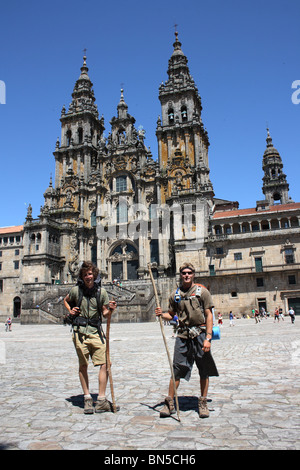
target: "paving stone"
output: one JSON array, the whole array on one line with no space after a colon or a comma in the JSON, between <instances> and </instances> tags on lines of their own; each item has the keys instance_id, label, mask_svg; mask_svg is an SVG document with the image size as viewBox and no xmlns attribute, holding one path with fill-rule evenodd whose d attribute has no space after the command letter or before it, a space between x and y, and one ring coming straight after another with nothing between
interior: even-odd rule
<instances>
[{"instance_id":1,"label":"paving stone","mask_svg":"<svg viewBox=\"0 0 300 470\"><path fill-rule=\"evenodd\" d=\"M275 324L269 318L256 325L253 319L239 319L233 328L229 327L229 321L225 320L221 333L221 340L212 342L212 352L221 376L210 379L208 408L211 416L205 420L199 418L197 404L199 393L199 377L195 367L190 382L181 381L178 391L181 421L177 421L177 415L162 420L158 415L168 389L170 370L158 322L145 323L111 324L111 342L110 349L115 398L120 409L117 413L83 415L83 397L78 377L77 357L72 342L69 328L57 325L24 325L14 324L12 332L0 331L0 346L5 348L5 362L0 364L1 395L0 400L0 449L16 450L101 450L110 451L155 450L193 451L206 449L213 450L299 450L300 358L300 320L297 316L294 326L288 320ZM89 367L90 387L95 400L98 392L97 368ZM174 347L173 328L165 325L165 331L171 355ZM107 396L110 400L109 383Z\"/></svg>"}]
</instances>

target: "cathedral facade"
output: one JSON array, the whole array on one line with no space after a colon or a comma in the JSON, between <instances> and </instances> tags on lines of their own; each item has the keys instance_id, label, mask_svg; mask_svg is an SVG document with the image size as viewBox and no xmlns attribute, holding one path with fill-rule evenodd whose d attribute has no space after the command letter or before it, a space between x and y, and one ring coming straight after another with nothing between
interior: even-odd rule
<instances>
[{"instance_id":1,"label":"cathedral facade","mask_svg":"<svg viewBox=\"0 0 300 470\"><path fill-rule=\"evenodd\" d=\"M189 70L187 59L175 32L174 48L168 64L168 79L160 85L158 95L161 105L161 115L157 121L156 133L158 145L158 156L154 159L144 140L144 131L135 127L135 118L129 114L122 89L116 115L111 119L108 137L104 136L104 118L99 115L85 56L80 75L74 86L70 106L61 110L61 138L57 140L54 153L55 163L55 178L44 193L44 204L37 219L33 218L30 206L21 233L21 260L18 273L19 289L14 285L14 292L6 297L12 306L14 298L18 298L18 312L22 311L32 318L43 303L52 305L55 298L76 281L81 261L89 258L97 265L108 290L123 285L115 295L125 302L122 320L130 320L135 309L135 321L148 320L154 302L148 273L150 262L165 306L169 291L178 278L178 268L185 260L195 264L198 279L209 287L214 297L217 312L243 314L249 313L252 308L274 309L279 303L285 312L292 303L300 314L299 266L299 232L300 204L289 199L289 189L280 154L274 147L268 130L267 143L262 160L264 200L258 201L253 209L239 209L238 203L216 198L210 178L208 155L209 139L201 117L202 107L198 90ZM9 254L0 228L0 251ZM4 264L0 276L3 297L6 282ZM141 314L140 304L149 304Z\"/></svg>"}]
</instances>

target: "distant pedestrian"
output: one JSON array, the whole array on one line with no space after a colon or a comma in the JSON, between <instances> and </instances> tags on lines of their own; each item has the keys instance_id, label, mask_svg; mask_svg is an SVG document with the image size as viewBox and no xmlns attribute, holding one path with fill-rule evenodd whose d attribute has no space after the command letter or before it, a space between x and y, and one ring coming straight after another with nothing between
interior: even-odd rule
<instances>
[{"instance_id":1,"label":"distant pedestrian","mask_svg":"<svg viewBox=\"0 0 300 470\"><path fill-rule=\"evenodd\" d=\"M260 322L260 318L258 309L255 309L254 312L255 322L258 323Z\"/></svg>"},{"instance_id":2,"label":"distant pedestrian","mask_svg":"<svg viewBox=\"0 0 300 470\"><path fill-rule=\"evenodd\" d=\"M289 315L291 319L292 324L294 324L295 320L295 313L293 307L291 307L288 312Z\"/></svg>"},{"instance_id":3,"label":"distant pedestrian","mask_svg":"<svg viewBox=\"0 0 300 470\"><path fill-rule=\"evenodd\" d=\"M233 326L234 326L234 316L231 310L229 316L230 323L230 327Z\"/></svg>"},{"instance_id":4,"label":"distant pedestrian","mask_svg":"<svg viewBox=\"0 0 300 470\"><path fill-rule=\"evenodd\" d=\"M218 313L218 325L220 326L224 325L223 324L222 314L220 313Z\"/></svg>"},{"instance_id":5,"label":"distant pedestrian","mask_svg":"<svg viewBox=\"0 0 300 470\"><path fill-rule=\"evenodd\" d=\"M260 311L261 318L266 318L266 312L263 306Z\"/></svg>"},{"instance_id":6,"label":"distant pedestrian","mask_svg":"<svg viewBox=\"0 0 300 470\"><path fill-rule=\"evenodd\" d=\"M12 331L12 321L10 316L6 321L5 325L6 329L6 331Z\"/></svg>"},{"instance_id":7,"label":"distant pedestrian","mask_svg":"<svg viewBox=\"0 0 300 470\"><path fill-rule=\"evenodd\" d=\"M282 308L279 308L279 318L283 321L284 321L284 317Z\"/></svg>"},{"instance_id":8,"label":"distant pedestrian","mask_svg":"<svg viewBox=\"0 0 300 470\"><path fill-rule=\"evenodd\" d=\"M274 324L276 321L276 319L279 323L279 311L277 307L276 306L274 313Z\"/></svg>"}]
</instances>

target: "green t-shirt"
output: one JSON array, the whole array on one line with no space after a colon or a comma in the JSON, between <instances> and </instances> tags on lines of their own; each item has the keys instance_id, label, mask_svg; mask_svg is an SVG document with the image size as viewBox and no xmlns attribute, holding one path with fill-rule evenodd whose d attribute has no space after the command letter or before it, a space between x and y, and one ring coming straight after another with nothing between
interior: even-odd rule
<instances>
[{"instance_id":1,"label":"green t-shirt","mask_svg":"<svg viewBox=\"0 0 300 470\"><path fill-rule=\"evenodd\" d=\"M99 319L99 315L97 301L96 297L86 297L83 295L82 301L80 307L80 316L90 319L97 320ZM88 334L98 334L97 326L92 326L87 324L86 326L82 326L78 327L77 331L81 333ZM74 286L69 293L70 302L75 305L77 304L79 297L79 286ZM109 302L109 298L107 293L105 289L101 288L100 298L100 302L101 306L108 306Z\"/></svg>"}]
</instances>

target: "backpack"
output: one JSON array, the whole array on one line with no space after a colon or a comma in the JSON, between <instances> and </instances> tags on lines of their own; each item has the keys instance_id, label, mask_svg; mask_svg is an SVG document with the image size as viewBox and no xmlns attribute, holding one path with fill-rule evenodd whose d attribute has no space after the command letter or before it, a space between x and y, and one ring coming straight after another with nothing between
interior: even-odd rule
<instances>
[{"instance_id":1,"label":"backpack","mask_svg":"<svg viewBox=\"0 0 300 470\"><path fill-rule=\"evenodd\" d=\"M180 290L179 286L175 292L174 298L175 306L177 303L177 307L176 310L179 311L179 303L182 301L190 301L186 304L186 307L190 313L192 313L191 309L194 310L191 303L192 299L197 298L199 302L199 305L201 312L200 316L201 322L205 322L204 309L203 303L201 299L201 296L202 288L205 288L205 286L201 284L196 284L197 288L196 289L192 294L193 295L186 296L182 296L182 298L180 294Z\"/></svg>"},{"instance_id":2,"label":"backpack","mask_svg":"<svg viewBox=\"0 0 300 470\"><path fill-rule=\"evenodd\" d=\"M91 295L91 297L95 297L97 302L97 307L99 318L100 319L94 320L79 316L80 314L76 316L70 314L66 316L64 320L64 324L70 324L73 328L76 327L85 326L88 324L97 327L102 343L103 341L103 335L105 338L102 328L102 313L101 290L101 278L99 274L97 278L94 282L95 290L95 294ZM72 302L71 304L72 308L76 306L76 307L80 308L81 303L84 296L84 283L82 279L78 279L76 286L78 286L78 298L76 303Z\"/></svg>"}]
</instances>

